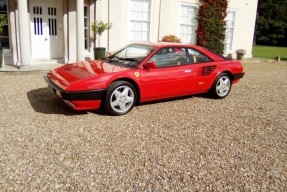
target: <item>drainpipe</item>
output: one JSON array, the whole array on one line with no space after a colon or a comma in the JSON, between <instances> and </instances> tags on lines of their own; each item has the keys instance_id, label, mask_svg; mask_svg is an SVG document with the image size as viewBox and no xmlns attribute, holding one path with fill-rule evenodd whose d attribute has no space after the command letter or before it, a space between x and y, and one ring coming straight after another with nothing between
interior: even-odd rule
<instances>
[{"instance_id":1,"label":"drainpipe","mask_svg":"<svg viewBox=\"0 0 287 192\"><path fill-rule=\"evenodd\" d=\"M71 62L70 61L70 51L69 50L70 46L69 39L70 36L69 33L70 35L69 30L69 0L67 0L67 63Z\"/></svg>"},{"instance_id":2,"label":"drainpipe","mask_svg":"<svg viewBox=\"0 0 287 192\"><path fill-rule=\"evenodd\" d=\"M108 0L108 25L110 25L110 0ZM107 43L107 51L109 51L109 47L110 41L109 42L110 38L109 39L110 35L110 30L108 29Z\"/></svg>"},{"instance_id":3,"label":"drainpipe","mask_svg":"<svg viewBox=\"0 0 287 192\"><path fill-rule=\"evenodd\" d=\"M97 0L94 0L94 21L96 21L96 8L97 2L96 4ZM94 37L94 49L96 46L96 35L95 31L93 35Z\"/></svg>"},{"instance_id":4,"label":"drainpipe","mask_svg":"<svg viewBox=\"0 0 287 192\"><path fill-rule=\"evenodd\" d=\"M158 27L158 43L160 41L159 36L160 36L160 32L161 18L161 0L160 0L159 9L159 14Z\"/></svg>"},{"instance_id":5,"label":"drainpipe","mask_svg":"<svg viewBox=\"0 0 287 192\"><path fill-rule=\"evenodd\" d=\"M18 37L17 24L17 20L16 9L15 5L18 5L16 1L16 0L14 2L14 17L15 23L14 21L15 27L15 33L16 49L16 58L17 56L16 66L18 66L19 61L20 63L19 52ZM20 66L19 67L20 69Z\"/></svg>"}]
</instances>

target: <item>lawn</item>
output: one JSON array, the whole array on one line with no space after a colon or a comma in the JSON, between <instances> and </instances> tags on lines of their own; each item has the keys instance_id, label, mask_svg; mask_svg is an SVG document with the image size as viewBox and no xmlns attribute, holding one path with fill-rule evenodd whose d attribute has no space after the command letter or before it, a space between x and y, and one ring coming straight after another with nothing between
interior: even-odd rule
<instances>
[{"instance_id":1,"label":"lawn","mask_svg":"<svg viewBox=\"0 0 287 192\"><path fill-rule=\"evenodd\" d=\"M271 59L275 59L278 54L282 60L287 60L287 47L279 47L269 46L265 46L255 45L257 46L253 46L253 50L252 53L254 58L262 58Z\"/></svg>"}]
</instances>

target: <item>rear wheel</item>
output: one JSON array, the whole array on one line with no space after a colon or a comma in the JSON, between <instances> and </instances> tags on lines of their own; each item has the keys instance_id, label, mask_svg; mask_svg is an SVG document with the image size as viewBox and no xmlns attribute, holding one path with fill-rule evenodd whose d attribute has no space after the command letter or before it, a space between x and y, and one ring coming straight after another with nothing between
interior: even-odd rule
<instances>
[{"instance_id":1,"label":"rear wheel","mask_svg":"<svg viewBox=\"0 0 287 192\"><path fill-rule=\"evenodd\" d=\"M214 98L219 99L225 98L230 92L232 84L231 85L231 80L230 76L226 73L222 73L216 80L213 85L212 90L211 88L211 93Z\"/></svg>"},{"instance_id":2,"label":"rear wheel","mask_svg":"<svg viewBox=\"0 0 287 192\"><path fill-rule=\"evenodd\" d=\"M124 81L116 81L111 84L107 89L104 101L104 108L109 114L114 115L122 115L127 113L132 110L134 106L136 101L137 95L135 88L131 83Z\"/></svg>"}]
</instances>

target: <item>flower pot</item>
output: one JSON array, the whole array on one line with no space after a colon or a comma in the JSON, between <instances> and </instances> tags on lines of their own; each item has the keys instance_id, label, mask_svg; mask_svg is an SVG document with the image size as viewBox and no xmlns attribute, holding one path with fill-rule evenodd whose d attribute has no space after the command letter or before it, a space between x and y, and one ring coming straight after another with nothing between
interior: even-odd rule
<instances>
[{"instance_id":1,"label":"flower pot","mask_svg":"<svg viewBox=\"0 0 287 192\"><path fill-rule=\"evenodd\" d=\"M106 53L106 48L102 47L98 47L94 48L94 58L95 60L104 58Z\"/></svg>"},{"instance_id":2,"label":"flower pot","mask_svg":"<svg viewBox=\"0 0 287 192\"><path fill-rule=\"evenodd\" d=\"M238 54L237 55L237 60L242 60L244 57L244 55Z\"/></svg>"}]
</instances>

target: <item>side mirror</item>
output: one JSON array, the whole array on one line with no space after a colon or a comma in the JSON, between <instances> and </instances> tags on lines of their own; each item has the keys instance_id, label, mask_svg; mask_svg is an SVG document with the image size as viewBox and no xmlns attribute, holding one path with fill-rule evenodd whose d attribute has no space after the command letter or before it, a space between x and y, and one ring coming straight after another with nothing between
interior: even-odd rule
<instances>
[{"instance_id":1,"label":"side mirror","mask_svg":"<svg viewBox=\"0 0 287 192\"><path fill-rule=\"evenodd\" d=\"M148 70L157 68L157 64L154 62L148 62L145 64L145 68L148 69Z\"/></svg>"}]
</instances>

